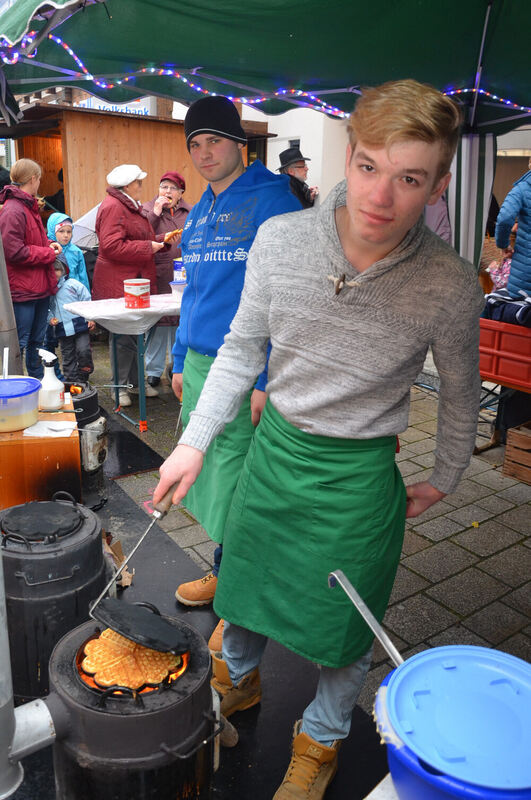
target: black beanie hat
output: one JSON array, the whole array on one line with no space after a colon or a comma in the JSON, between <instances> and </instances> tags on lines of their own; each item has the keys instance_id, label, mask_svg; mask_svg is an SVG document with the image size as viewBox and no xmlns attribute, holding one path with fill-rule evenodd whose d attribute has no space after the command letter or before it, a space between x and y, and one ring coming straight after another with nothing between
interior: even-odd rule
<instances>
[{"instance_id":1,"label":"black beanie hat","mask_svg":"<svg viewBox=\"0 0 531 800\"><path fill-rule=\"evenodd\" d=\"M213 133L237 142L246 143L247 137L241 125L241 121L236 106L226 97L217 95L201 98L190 106L184 120L184 127L187 146L190 150L190 140L193 136L204 133Z\"/></svg>"}]
</instances>

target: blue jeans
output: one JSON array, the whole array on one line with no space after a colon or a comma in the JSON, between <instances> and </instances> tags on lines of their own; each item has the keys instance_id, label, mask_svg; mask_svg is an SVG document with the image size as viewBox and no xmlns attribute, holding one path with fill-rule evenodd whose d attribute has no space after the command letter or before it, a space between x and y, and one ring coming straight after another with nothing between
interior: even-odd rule
<instances>
[{"instance_id":1,"label":"blue jeans","mask_svg":"<svg viewBox=\"0 0 531 800\"><path fill-rule=\"evenodd\" d=\"M14 302L13 306L21 355L25 352L25 358L27 374L33 378L42 379L44 372L40 357L37 352L38 348L42 348L47 325L49 297L21 302Z\"/></svg>"},{"instance_id":2,"label":"blue jeans","mask_svg":"<svg viewBox=\"0 0 531 800\"><path fill-rule=\"evenodd\" d=\"M352 713L371 663L372 646L369 651L354 663L345 667L337 669L321 666L316 696L303 713L301 730L313 739L327 746L331 746L336 739L345 739L350 731ZM227 665L232 684L237 685L247 675L259 665L268 640L265 636L261 635L225 621L222 655Z\"/></svg>"},{"instance_id":3,"label":"blue jeans","mask_svg":"<svg viewBox=\"0 0 531 800\"><path fill-rule=\"evenodd\" d=\"M214 552L214 563L212 569L213 574L217 579L221 563L222 555L222 551L223 549L221 544L218 544Z\"/></svg>"}]
</instances>

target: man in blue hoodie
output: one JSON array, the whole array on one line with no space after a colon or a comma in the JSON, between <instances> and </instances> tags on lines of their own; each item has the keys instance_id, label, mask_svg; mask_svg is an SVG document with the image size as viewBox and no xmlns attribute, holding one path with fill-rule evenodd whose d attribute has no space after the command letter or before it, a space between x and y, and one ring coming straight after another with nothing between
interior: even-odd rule
<instances>
[{"instance_id":1,"label":"man in blue hoodie","mask_svg":"<svg viewBox=\"0 0 531 800\"><path fill-rule=\"evenodd\" d=\"M182 236L181 249L187 278L173 352L173 391L183 402L183 425L187 424L190 413L194 408L211 365L228 331L239 304L244 281L247 256L260 224L272 216L302 209L301 205L291 192L288 177L269 172L259 160L246 169L243 162L242 152L247 140L236 108L226 96L202 97L189 108L184 123L187 146L196 169L209 184L201 199L189 213ZM228 425L209 450L200 478L186 496L186 506L204 527L212 540L218 543L213 571L199 580L179 585L176 598L186 605L202 605L212 602L216 588L225 520L242 465L265 402L266 373L264 371L234 421ZM222 621L208 643L213 651L221 649Z\"/></svg>"}]
</instances>

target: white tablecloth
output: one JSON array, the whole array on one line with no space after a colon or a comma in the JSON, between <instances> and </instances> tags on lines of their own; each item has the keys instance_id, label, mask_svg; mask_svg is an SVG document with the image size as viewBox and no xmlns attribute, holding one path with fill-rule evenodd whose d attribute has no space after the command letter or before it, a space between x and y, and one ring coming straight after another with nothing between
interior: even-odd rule
<instances>
[{"instance_id":1,"label":"white tablecloth","mask_svg":"<svg viewBox=\"0 0 531 800\"><path fill-rule=\"evenodd\" d=\"M117 334L142 334L153 326L158 320L167 315L177 315L180 310L182 295L165 294L151 295L149 308L139 309L126 308L124 298L108 299L93 301L80 301L64 305L67 310L88 320L93 320L111 332Z\"/></svg>"}]
</instances>

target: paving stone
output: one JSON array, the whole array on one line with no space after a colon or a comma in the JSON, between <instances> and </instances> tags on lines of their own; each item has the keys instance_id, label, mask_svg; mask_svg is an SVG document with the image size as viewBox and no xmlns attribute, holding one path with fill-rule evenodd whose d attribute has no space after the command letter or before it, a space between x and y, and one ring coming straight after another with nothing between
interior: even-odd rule
<instances>
[{"instance_id":1,"label":"paving stone","mask_svg":"<svg viewBox=\"0 0 531 800\"><path fill-rule=\"evenodd\" d=\"M408 451L413 454L421 454L430 452L434 451L436 447L436 443L434 438L428 436L428 438L410 442L407 446Z\"/></svg>"},{"instance_id":2,"label":"paving stone","mask_svg":"<svg viewBox=\"0 0 531 800\"><path fill-rule=\"evenodd\" d=\"M514 506L514 504L503 498L498 494L493 495L488 495L483 498L477 499L476 504L480 507L493 512L495 514L500 514Z\"/></svg>"},{"instance_id":3,"label":"paving stone","mask_svg":"<svg viewBox=\"0 0 531 800\"><path fill-rule=\"evenodd\" d=\"M468 478L474 475L477 475L493 468L492 465L481 458L476 456L472 456L471 460L469 465L463 474L463 478Z\"/></svg>"},{"instance_id":4,"label":"paving stone","mask_svg":"<svg viewBox=\"0 0 531 800\"><path fill-rule=\"evenodd\" d=\"M412 427L400 433L399 438L400 442L407 442L409 443L428 438L429 434L425 432Z\"/></svg>"},{"instance_id":5,"label":"paving stone","mask_svg":"<svg viewBox=\"0 0 531 800\"><path fill-rule=\"evenodd\" d=\"M428 640L430 645L434 647L452 645L462 645L491 646L487 641L459 623L446 629Z\"/></svg>"},{"instance_id":6,"label":"paving stone","mask_svg":"<svg viewBox=\"0 0 531 800\"><path fill-rule=\"evenodd\" d=\"M198 524L186 512L184 509L172 507L166 516L162 520L158 521L158 525L167 532L168 532L195 526Z\"/></svg>"},{"instance_id":7,"label":"paving stone","mask_svg":"<svg viewBox=\"0 0 531 800\"><path fill-rule=\"evenodd\" d=\"M521 539L521 534L518 533L500 523L496 520L490 520L480 524L478 528L472 528L455 536L455 542L480 556L489 556L515 543Z\"/></svg>"},{"instance_id":8,"label":"paving stone","mask_svg":"<svg viewBox=\"0 0 531 800\"><path fill-rule=\"evenodd\" d=\"M531 535L531 505L526 504L514 508L504 513L497 517L497 521L527 535Z\"/></svg>"},{"instance_id":9,"label":"paving stone","mask_svg":"<svg viewBox=\"0 0 531 800\"><path fill-rule=\"evenodd\" d=\"M407 642L412 645L418 644L453 624L457 623L457 617L437 603L423 595L416 595L396 604L388 609L384 621L384 627L388 628Z\"/></svg>"},{"instance_id":10,"label":"paving stone","mask_svg":"<svg viewBox=\"0 0 531 800\"><path fill-rule=\"evenodd\" d=\"M196 524L183 529L173 529L167 531L168 535L183 549L197 545L209 540L208 534L206 532L200 525Z\"/></svg>"},{"instance_id":11,"label":"paving stone","mask_svg":"<svg viewBox=\"0 0 531 800\"><path fill-rule=\"evenodd\" d=\"M526 614L531 618L531 583L529 581L519 588L507 594L503 598L503 602L524 614Z\"/></svg>"},{"instance_id":12,"label":"paving stone","mask_svg":"<svg viewBox=\"0 0 531 800\"><path fill-rule=\"evenodd\" d=\"M389 655L378 639L375 639L373 653L372 664L375 665L385 662L389 662ZM404 652L408 645L398 636L392 633L388 636L399 652Z\"/></svg>"},{"instance_id":13,"label":"paving stone","mask_svg":"<svg viewBox=\"0 0 531 800\"><path fill-rule=\"evenodd\" d=\"M521 545L517 544L484 560L481 564L481 568L498 579L511 586L516 587L528 581L531 574L531 551ZM417 556L412 556L409 558L414 558Z\"/></svg>"},{"instance_id":14,"label":"paving stone","mask_svg":"<svg viewBox=\"0 0 531 800\"><path fill-rule=\"evenodd\" d=\"M214 562L214 552L218 544L209 539L208 540L193 547L195 550L211 567Z\"/></svg>"},{"instance_id":15,"label":"paving stone","mask_svg":"<svg viewBox=\"0 0 531 800\"><path fill-rule=\"evenodd\" d=\"M467 551L449 541L445 541L436 544L431 547L407 557L402 562L403 566L410 568L432 582L441 581L475 563L478 559Z\"/></svg>"},{"instance_id":16,"label":"paving stone","mask_svg":"<svg viewBox=\"0 0 531 800\"><path fill-rule=\"evenodd\" d=\"M407 569L399 564L389 603L391 605L407 597L420 591L430 585L429 582Z\"/></svg>"},{"instance_id":17,"label":"paving stone","mask_svg":"<svg viewBox=\"0 0 531 800\"><path fill-rule=\"evenodd\" d=\"M197 553L193 547L184 548L184 552L206 573L211 569L212 564L206 561Z\"/></svg>"},{"instance_id":18,"label":"paving stone","mask_svg":"<svg viewBox=\"0 0 531 800\"><path fill-rule=\"evenodd\" d=\"M475 522L479 523L488 519L493 516L493 512L490 512L476 504L471 504L454 510L446 514L446 517L460 524L465 527L470 527Z\"/></svg>"},{"instance_id":19,"label":"paving stone","mask_svg":"<svg viewBox=\"0 0 531 800\"><path fill-rule=\"evenodd\" d=\"M454 510L454 506L445 503L442 499L431 506L421 514L416 517L410 519L410 521L415 528L422 523L437 517L441 517L450 511Z\"/></svg>"},{"instance_id":20,"label":"paving stone","mask_svg":"<svg viewBox=\"0 0 531 800\"><path fill-rule=\"evenodd\" d=\"M471 616L463 620L462 624L469 628L492 644L496 646L501 642L505 640L525 627L528 622L528 618L499 601L495 601Z\"/></svg>"},{"instance_id":21,"label":"paving stone","mask_svg":"<svg viewBox=\"0 0 531 800\"><path fill-rule=\"evenodd\" d=\"M418 425L416 424L428 422L433 419L434 414L425 413L418 408L419 403L412 405L408 421L409 426Z\"/></svg>"},{"instance_id":22,"label":"paving stone","mask_svg":"<svg viewBox=\"0 0 531 800\"><path fill-rule=\"evenodd\" d=\"M395 454L395 462L399 463L408 459L414 454L410 449L404 446L401 446L400 451Z\"/></svg>"},{"instance_id":23,"label":"paving stone","mask_svg":"<svg viewBox=\"0 0 531 800\"><path fill-rule=\"evenodd\" d=\"M435 435L437 431L437 419L432 419L425 422L422 422L415 425L415 429L426 433L431 435Z\"/></svg>"},{"instance_id":24,"label":"paving stone","mask_svg":"<svg viewBox=\"0 0 531 800\"><path fill-rule=\"evenodd\" d=\"M441 541L449 537L458 532L463 530L463 526L456 521L448 518L448 516L440 516L426 522L415 526L415 531L420 534L435 542Z\"/></svg>"},{"instance_id":25,"label":"paving stone","mask_svg":"<svg viewBox=\"0 0 531 800\"><path fill-rule=\"evenodd\" d=\"M487 486L491 488L496 492L501 491L517 483L517 480L513 478L505 476L497 469L493 469L488 471L484 471L469 478L483 486Z\"/></svg>"},{"instance_id":26,"label":"paving stone","mask_svg":"<svg viewBox=\"0 0 531 800\"><path fill-rule=\"evenodd\" d=\"M500 496L512 502L519 504L526 502L531 502L531 486L523 483L518 483L500 492Z\"/></svg>"},{"instance_id":27,"label":"paving stone","mask_svg":"<svg viewBox=\"0 0 531 800\"><path fill-rule=\"evenodd\" d=\"M417 473L417 474L423 470L422 466L409 460L401 460L397 465L402 477L405 477Z\"/></svg>"},{"instance_id":28,"label":"paving stone","mask_svg":"<svg viewBox=\"0 0 531 800\"><path fill-rule=\"evenodd\" d=\"M470 568L426 590L426 594L462 616L468 615L503 595L507 592L507 586L478 569Z\"/></svg>"},{"instance_id":29,"label":"paving stone","mask_svg":"<svg viewBox=\"0 0 531 800\"><path fill-rule=\"evenodd\" d=\"M152 472L136 474L116 479L115 482L133 499L140 496L147 498L151 496L159 481L159 475L157 471Z\"/></svg>"},{"instance_id":30,"label":"paving stone","mask_svg":"<svg viewBox=\"0 0 531 800\"><path fill-rule=\"evenodd\" d=\"M431 477L432 473L432 469L426 469L412 474L404 477L404 485L408 486L414 483L426 481Z\"/></svg>"},{"instance_id":31,"label":"paving stone","mask_svg":"<svg viewBox=\"0 0 531 800\"><path fill-rule=\"evenodd\" d=\"M492 494L492 489L481 485L468 479L463 479L459 484L455 492L449 494L444 498L445 502L455 507L459 507L465 505L475 502L480 498Z\"/></svg>"},{"instance_id":32,"label":"paving stone","mask_svg":"<svg viewBox=\"0 0 531 800\"><path fill-rule=\"evenodd\" d=\"M527 663L531 663L531 639L522 633L518 633L498 645L498 649L515 656L523 660Z\"/></svg>"},{"instance_id":33,"label":"paving stone","mask_svg":"<svg viewBox=\"0 0 531 800\"><path fill-rule=\"evenodd\" d=\"M425 468L433 468L435 461L435 455L432 451L424 454L415 455L411 460Z\"/></svg>"},{"instance_id":34,"label":"paving stone","mask_svg":"<svg viewBox=\"0 0 531 800\"><path fill-rule=\"evenodd\" d=\"M394 668L389 663L383 663L371 669L368 674L358 699L357 703L366 713L372 717L376 693L387 674Z\"/></svg>"},{"instance_id":35,"label":"paving stone","mask_svg":"<svg viewBox=\"0 0 531 800\"><path fill-rule=\"evenodd\" d=\"M410 530L406 530L403 543L402 552L404 556L410 555L426 548L430 546L430 543L420 536Z\"/></svg>"}]
</instances>

